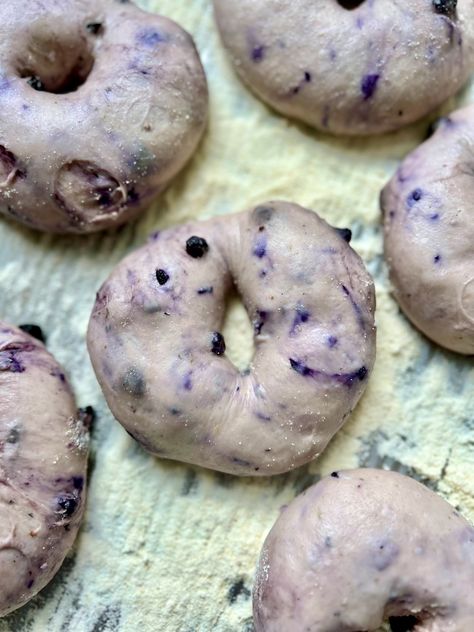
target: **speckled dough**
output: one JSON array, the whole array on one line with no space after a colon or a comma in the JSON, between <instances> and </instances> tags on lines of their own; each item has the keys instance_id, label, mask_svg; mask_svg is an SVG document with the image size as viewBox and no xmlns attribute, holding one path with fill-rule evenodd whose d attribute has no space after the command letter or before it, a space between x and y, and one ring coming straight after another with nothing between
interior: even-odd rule
<instances>
[{"instance_id":1,"label":"speckled dough","mask_svg":"<svg viewBox=\"0 0 474 632\"><path fill-rule=\"evenodd\" d=\"M469 106L440 121L438 128L433 137L408 156L382 193L381 204L384 214L385 236L385 254L395 291L395 296L405 313L420 330L440 345L463 354L474 354L474 216L471 203L474 193L473 175L474 129L474 106Z\"/></svg>"},{"instance_id":2,"label":"speckled dough","mask_svg":"<svg viewBox=\"0 0 474 632\"><path fill-rule=\"evenodd\" d=\"M239 75L261 98L281 113L300 120L321 130L343 134L370 134L394 130L425 115L458 90L466 81L474 68L474 5L471 0L415 0L401 3L394 0L260 0L213 0L220 32Z\"/></svg>"},{"instance_id":3,"label":"speckled dough","mask_svg":"<svg viewBox=\"0 0 474 632\"><path fill-rule=\"evenodd\" d=\"M138 215L181 169L193 153L205 127L207 115L207 87L205 75L191 37L175 23L165 18L145 12L126 0L10 0L0 3L0 211L36 229L59 233L86 233L120 225Z\"/></svg>"},{"instance_id":4,"label":"speckled dough","mask_svg":"<svg viewBox=\"0 0 474 632\"><path fill-rule=\"evenodd\" d=\"M412 630L418 632L472 632L474 628L474 604L471 596L474 583L474 528L443 499L416 481L400 474L383 470L362 469L335 473L307 490L283 510L263 545L254 592L254 615L256 632L353 632L378 630L384 621L390 619L392 630Z\"/></svg>"},{"instance_id":5,"label":"speckled dough","mask_svg":"<svg viewBox=\"0 0 474 632\"><path fill-rule=\"evenodd\" d=\"M100 290L89 326L88 343L94 368L112 413L150 453L238 475L270 475L293 469L319 455L353 409L364 390L374 362L375 344L373 283L360 258L347 244L350 231L336 231L312 212L287 202L271 202L240 214L179 226L155 235L147 245L123 260ZM225 341L220 331L225 311L225 298L234 282L238 289L254 328L256 351L249 370L241 374L225 355Z\"/></svg>"},{"instance_id":6,"label":"speckled dough","mask_svg":"<svg viewBox=\"0 0 474 632\"><path fill-rule=\"evenodd\" d=\"M87 460L90 417L87 411L77 411L73 394L61 368L40 342L19 330L0 322L0 617L26 603L50 581L61 565L76 536L84 509Z\"/></svg>"}]
</instances>

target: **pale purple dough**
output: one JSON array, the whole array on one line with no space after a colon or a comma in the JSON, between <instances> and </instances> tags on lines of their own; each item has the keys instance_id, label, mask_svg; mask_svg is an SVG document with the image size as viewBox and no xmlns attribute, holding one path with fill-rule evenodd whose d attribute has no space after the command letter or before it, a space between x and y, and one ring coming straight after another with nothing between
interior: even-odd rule
<instances>
[{"instance_id":1,"label":"pale purple dough","mask_svg":"<svg viewBox=\"0 0 474 632\"><path fill-rule=\"evenodd\" d=\"M22 331L0 322L0 617L26 603L48 583L59 569L77 534L85 507L86 479L90 416L89 410L77 411L72 391L62 369L41 343Z\"/></svg>"},{"instance_id":2,"label":"pale purple dough","mask_svg":"<svg viewBox=\"0 0 474 632\"><path fill-rule=\"evenodd\" d=\"M384 215L385 254L396 299L410 320L427 336L444 347L466 355L474 355L474 215L472 204L474 197L473 161L474 143L474 106L470 105L441 120L434 135L408 156L382 192L381 204Z\"/></svg>"},{"instance_id":3,"label":"pale purple dough","mask_svg":"<svg viewBox=\"0 0 474 632\"><path fill-rule=\"evenodd\" d=\"M370 632L378 630L384 621L392 618L392 629L419 632L472 632L474 628L474 529L458 512L439 496L414 480L396 473L381 470L361 469L334 473L307 490L283 510L263 545L254 591L254 615L256 632ZM399 617L408 617L403 627Z\"/></svg>"},{"instance_id":4,"label":"pale purple dough","mask_svg":"<svg viewBox=\"0 0 474 632\"><path fill-rule=\"evenodd\" d=\"M180 26L165 17L145 12L129 1L111 0L4 0L0 5L0 212L33 228L55 233L85 233L116 227L138 216L184 166L193 153L203 133L207 119L208 97L205 74L192 39Z\"/></svg>"},{"instance_id":5,"label":"pale purple dough","mask_svg":"<svg viewBox=\"0 0 474 632\"><path fill-rule=\"evenodd\" d=\"M373 134L397 129L424 116L461 88L474 70L474 2L468 0L317 0L214 0L215 13L221 36L239 76L266 102L281 113L304 122L321 130L338 134Z\"/></svg>"},{"instance_id":6,"label":"pale purple dough","mask_svg":"<svg viewBox=\"0 0 474 632\"><path fill-rule=\"evenodd\" d=\"M99 291L89 327L88 345L94 368L112 412L134 438L153 454L239 475L270 475L290 470L318 456L355 407L367 384L375 356L374 285L359 256L346 243L351 231L337 231L312 212L287 202L270 202L243 213L175 227L156 234L148 244L122 261ZM235 282L254 327L256 352L248 372L240 373L225 355L225 342L220 331L225 310L225 297Z\"/></svg>"}]
</instances>

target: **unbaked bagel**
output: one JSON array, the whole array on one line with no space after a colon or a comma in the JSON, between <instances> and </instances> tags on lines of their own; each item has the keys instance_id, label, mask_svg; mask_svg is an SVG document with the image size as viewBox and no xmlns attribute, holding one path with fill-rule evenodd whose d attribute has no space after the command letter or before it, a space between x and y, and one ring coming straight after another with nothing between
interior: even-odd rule
<instances>
[{"instance_id":1,"label":"unbaked bagel","mask_svg":"<svg viewBox=\"0 0 474 632\"><path fill-rule=\"evenodd\" d=\"M396 298L406 315L424 334L442 346L462 354L474 355L474 215L471 202L474 196L474 106L469 106L441 120L434 135L406 158L392 179L382 191L381 204L384 213L385 253Z\"/></svg>"},{"instance_id":2,"label":"unbaked bagel","mask_svg":"<svg viewBox=\"0 0 474 632\"><path fill-rule=\"evenodd\" d=\"M420 632L471 632L474 628L474 605L472 597L474 582L474 528L443 499L414 480L396 473L380 470L362 469L334 473L307 490L283 510L263 545L254 591L254 615L256 632L366 632L378 630L384 621L391 619L392 630Z\"/></svg>"},{"instance_id":3,"label":"unbaked bagel","mask_svg":"<svg viewBox=\"0 0 474 632\"><path fill-rule=\"evenodd\" d=\"M238 475L270 475L293 469L319 455L356 405L367 384L375 356L374 286L359 256L347 244L351 231L336 231L314 213L291 203L269 202L247 212L179 226L159 233L144 247L128 256L113 272L99 292L89 326L88 345L94 369L113 414L150 453ZM225 355L225 340L220 330L225 312L225 297L235 283L254 327L256 351L249 370L241 374Z\"/></svg>"},{"instance_id":4,"label":"unbaked bagel","mask_svg":"<svg viewBox=\"0 0 474 632\"><path fill-rule=\"evenodd\" d=\"M85 508L86 473L91 412L86 410L77 411L73 394L63 370L40 342L24 332L0 322L0 617L26 603L48 583L59 569L77 534Z\"/></svg>"},{"instance_id":5,"label":"unbaked bagel","mask_svg":"<svg viewBox=\"0 0 474 632\"><path fill-rule=\"evenodd\" d=\"M126 0L8 0L0 3L0 211L34 228L57 233L86 233L117 226L137 216L182 168L194 151L204 129L207 116L207 88L205 75L191 37L179 26L166 18L145 12Z\"/></svg>"},{"instance_id":6,"label":"unbaked bagel","mask_svg":"<svg viewBox=\"0 0 474 632\"><path fill-rule=\"evenodd\" d=\"M425 115L457 91L466 81L474 69L474 5L472 0L413 0L401 2L392 0L214 0L217 21L224 43L241 78L266 102L281 113L300 120L321 130L340 134L370 134L394 130Z\"/></svg>"}]
</instances>

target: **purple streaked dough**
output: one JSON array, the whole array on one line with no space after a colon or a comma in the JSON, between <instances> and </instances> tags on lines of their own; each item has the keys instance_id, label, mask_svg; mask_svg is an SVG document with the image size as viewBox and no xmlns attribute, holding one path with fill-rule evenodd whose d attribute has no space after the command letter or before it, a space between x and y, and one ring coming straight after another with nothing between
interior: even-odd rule
<instances>
[{"instance_id":1,"label":"purple streaked dough","mask_svg":"<svg viewBox=\"0 0 474 632\"><path fill-rule=\"evenodd\" d=\"M473 196L474 106L469 106L441 120L434 135L406 158L381 195L381 206L384 214L385 254L396 299L409 319L427 336L440 345L462 354L474 355L474 217L471 204Z\"/></svg>"},{"instance_id":2,"label":"purple streaked dough","mask_svg":"<svg viewBox=\"0 0 474 632\"><path fill-rule=\"evenodd\" d=\"M203 133L207 119L208 97L206 77L192 39L180 26L166 18L143 11L128 0L10 0L0 3L0 212L33 228L54 233L87 233L118 226L138 216L181 169L192 155Z\"/></svg>"},{"instance_id":3,"label":"purple streaked dough","mask_svg":"<svg viewBox=\"0 0 474 632\"><path fill-rule=\"evenodd\" d=\"M361 469L334 473L308 489L283 510L263 545L254 590L254 618L256 632L369 632L378 630L384 621L391 620L393 630L412 630L418 632L471 632L474 628L474 604L471 596L474 583L474 528L445 500L416 481L400 474L381 470Z\"/></svg>"},{"instance_id":4,"label":"purple streaked dough","mask_svg":"<svg viewBox=\"0 0 474 632\"><path fill-rule=\"evenodd\" d=\"M0 617L23 605L38 593L55 576L75 539L84 513L90 416L87 411L77 411L74 397L63 370L40 342L22 331L0 322Z\"/></svg>"},{"instance_id":5,"label":"purple streaked dough","mask_svg":"<svg viewBox=\"0 0 474 632\"><path fill-rule=\"evenodd\" d=\"M154 235L148 244L122 261L99 291L89 325L88 346L94 369L113 414L145 449L158 456L191 463L237 475L269 475L288 471L318 456L355 407L367 384L375 356L374 285L360 258L347 243L349 231L336 231L313 212L287 202L270 202L243 213L177 226ZM248 371L240 373L225 355L225 340L220 330L225 312L225 298L234 283L239 292L254 328L255 354Z\"/></svg>"},{"instance_id":6,"label":"purple streaked dough","mask_svg":"<svg viewBox=\"0 0 474 632\"><path fill-rule=\"evenodd\" d=\"M422 117L458 91L474 70L474 5L472 0L412 0L408 3L392 0L214 0L215 15L222 38L238 74L259 97L279 112L330 133L364 135L395 130Z\"/></svg>"}]
</instances>

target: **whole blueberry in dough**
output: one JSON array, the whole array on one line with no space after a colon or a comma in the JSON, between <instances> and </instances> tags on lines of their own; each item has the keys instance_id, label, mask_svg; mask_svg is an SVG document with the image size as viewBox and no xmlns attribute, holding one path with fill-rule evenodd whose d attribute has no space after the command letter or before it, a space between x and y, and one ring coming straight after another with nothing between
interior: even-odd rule
<instances>
[{"instance_id":1,"label":"whole blueberry in dough","mask_svg":"<svg viewBox=\"0 0 474 632\"><path fill-rule=\"evenodd\" d=\"M206 78L192 39L181 27L166 18L142 11L131 2L115 0L10 0L0 3L0 212L37 229L57 233L87 233L117 226L139 215L181 169L193 153L205 127L208 101Z\"/></svg>"},{"instance_id":2,"label":"whole blueberry in dough","mask_svg":"<svg viewBox=\"0 0 474 632\"><path fill-rule=\"evenodd\" d=\"M442 346L459 353L470 355L474 354L474 214L471 204L474 193L473 179L474 167L474 106L469 106L440 121L434 135L408 156L382 192L381 205L384 213L385 253L396 298L408 318L427 336Z\"/></svg>"},{"instance_id":3,"label":"whole blueberry in dough","mask_svg":"<svg viewBox=\"0 0 474 632\"><path fill-rule=\"evenodd\" d=\"M374 285L359 256L348 246L349 231L337 231L312 212L287 202L269 202L244 213L178 226L154 235L148 244L122 261L99 291L89 326L88 344L93 366L112 412L132 436L153 454L239 475L268 475L288 471L318 456L345 421L366 388L375 356ZM225 311L225 299L234 284L254 326L255 354L248 371L239 372L226 356L226 343L221 330Z\"/></svg>"},{"instance_id":4,"label":"whole blueberry in dough","mask_svg":"<svg viewBox=\"0 0 474 632\"><path fill-rule=\"evenodd\" d=\"M471 596L474 583L474 528L443 499L414 480L396 473L381 470L362 469L334 473L307 490L284 509L265 541L260 558L254 591L254 616L256 632L375 632L388 619L393 631L434 632L469 632L474 629L474 604Z\"/></svg>"},{"instance_id":5,"label":"whole blueberry in dough","mask_svg":"<svg viewBox=\"0 0 474 632\"><path fill-rule=\"evenodd\" d=\"M214 0L215 13L224 44L229 52L237 72L256 94L279 112L322 130L338 134L368 134L385 132L399 128L422 117L455 93L467 80L474 69L474 4L470 0L304 0Z\"/></svg>"},{"instance_id":6,"label":"whole blueberry in dough","mask_svg":"<svg viewBox=\"0 0 474 632\"><path fill-rule=\"evenodd\" d=\"M71 389L62 369L40 341L20 330L0 322L0 617L25 604L47 584L59 569L77 534L84 510L89 430L92 411L88 409L77 411Z\"/></svg>"}]
</instances>

